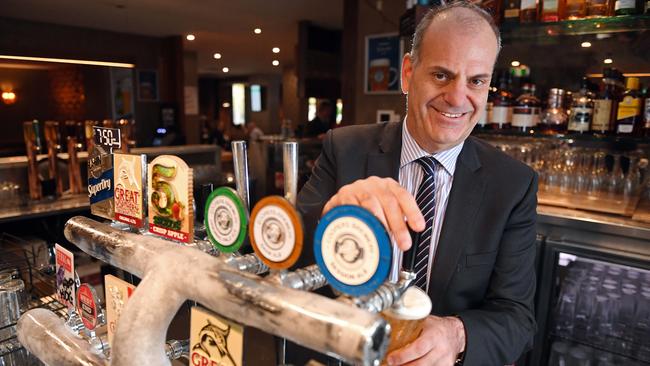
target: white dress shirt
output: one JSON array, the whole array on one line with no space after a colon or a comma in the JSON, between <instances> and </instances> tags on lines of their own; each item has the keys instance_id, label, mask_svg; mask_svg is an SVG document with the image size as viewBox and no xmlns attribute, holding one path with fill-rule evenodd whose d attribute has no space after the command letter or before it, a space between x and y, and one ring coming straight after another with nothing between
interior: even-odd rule
<instances>
[{"instance_id":1,"label":"white dress shirt","mask_svg":"<svg viewBox=\"0 0 650 366\"><path fill-rule=\"evenodd\" d=\"M438 162L435 172L435 206L427 275L427 291L428 291L431 269L437 246L452 185L457 159L462 149L464 142L461 143L447 150L441 151L433 154L434 159ZM409 132L405 118L402 129L402 142L399 173L399 184L415 197L424 173L420 165L415 161L422 157L431 155L419 146ZM398 277L402 254L398 247L393 247L393 264L390 278L395 281Z\"/></svg>"}]
</instances>

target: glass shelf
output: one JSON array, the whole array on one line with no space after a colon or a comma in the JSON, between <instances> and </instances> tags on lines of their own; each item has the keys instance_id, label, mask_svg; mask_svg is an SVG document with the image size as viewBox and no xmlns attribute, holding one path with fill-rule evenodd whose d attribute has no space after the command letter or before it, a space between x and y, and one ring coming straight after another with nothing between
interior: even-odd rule
<instances>
[{"instance_id":1,"label":"glass shelf","mask_svg":"<svg viewBox=\"0 0 650 366\"><path fill-rule=\"evenodd\" d=\"M650 30L650 15L633 15L629 16L617 16L575 20L570 20L557 22L522 24L502 24L500 28L504 42L523 41L527 41L537 38L591 34L608 33L631 32L646 30Z\"/></svg>"},{"instance_id":2,"label":"glass shelf","mask_svg":"<svg viewBox=\"0 0 650 366\"><path fill-rule=\"evenodd\" d=\"M476 130L471 133L476 137L488 139L502 138L518 138L551 139L564 141L572 145L583 147L600 148L617 150L622 151L629 151L637 149L646 149L650 148L650 138L646 137L630 137L610 135L594 134L586 134L563 133L551 134L535 131L528 133L521 132L514 130Z\"/></svg>"}]
</instances>

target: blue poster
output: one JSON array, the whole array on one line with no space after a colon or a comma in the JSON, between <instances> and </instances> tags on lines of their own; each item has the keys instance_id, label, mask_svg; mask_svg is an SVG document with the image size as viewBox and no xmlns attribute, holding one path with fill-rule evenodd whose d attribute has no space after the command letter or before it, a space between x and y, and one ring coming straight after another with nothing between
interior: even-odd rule
<instances>
[{"instance_id":1,"label":"blue poster","mask_svg":"<svg viewBox=\"0 0 650 366\"><path fill-rule=\"evenodd\" d=\"M400 93L400 67L402 54L400 44L400 39L398 34L386 34L384 35L368 36L366 39L366 93Z\"/></svg>"}]
</instances>

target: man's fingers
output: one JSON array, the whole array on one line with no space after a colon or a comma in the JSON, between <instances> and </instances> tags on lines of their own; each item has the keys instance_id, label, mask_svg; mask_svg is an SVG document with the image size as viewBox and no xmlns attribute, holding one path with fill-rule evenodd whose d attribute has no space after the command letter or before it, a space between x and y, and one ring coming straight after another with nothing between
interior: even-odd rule
<instances>
[{"instance_id":1,"label":"man's fingers","mask_svg":"<svg viewBox=\"0 0 650 366\"><path fill-rule=\"evenodd\" d=\"M377 197L373 195L368 194L364 194L359 200L360 205L364 208L371 212L384 226L384 227L388 228L388 223L381 203Z\"/></svg>"},{"instance_id":2,"label":"man's fingers","mask_svg":"<svg viewBox=\"0 0 650 366\"><path fill-rule=\"evenodd\" d=\"M407 220L408 224L414 231L419 232L423 231L425 228L425 221L423 215L420 210L414 197L402 187L398 185L391 185L391 190L397 199L403 213Z\"/></svg>"},{"instance_id":3,"label":"man's fingers","mask_svg":"<svg viewBox=\"0 0 650 366\"><path fill-rule=\"evenodd\" d=\"M409 362L415 361L425 356L433 349L433 345L431 339L427 339L420 336L414 341L410 344L400 349L395 351L388 355L388 359L389 365L401 365L405 364Z\"/></svg>"},{"instance_id":4,"label":"man's fingers","mask_svg":"<svg viewBox=\"0 0 650 366\"><path fill-rule=\"evenodd\" d=\"M404 221L404 214L396 197L392 193L382 197L382 204L388 225L389 230L392 234L396 241L398 246L402 250L406 250L411 247L411 237L405 222Z\"/></svg>"}]
</instances>

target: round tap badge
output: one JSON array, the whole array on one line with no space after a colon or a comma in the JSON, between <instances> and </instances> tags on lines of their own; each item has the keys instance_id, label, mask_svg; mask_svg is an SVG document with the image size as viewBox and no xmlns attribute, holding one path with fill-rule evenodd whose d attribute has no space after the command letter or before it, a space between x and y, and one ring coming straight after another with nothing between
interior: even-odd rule
<instances>
[{"instance_id":1,"label":"round tap badge","mask_svg":"<svg viewBox=\"0 0 650 366\"><path fill-rule=\"evenodd\" d=\"M272 269L287 269L295 263L301 254L303 243L303 229L300 215L289 201L279 196L268 196L259 201L254 208L251 215L251 228L249 232L250 240L256 253L267 266Z\"/></svg>"},{"instance_id":2,"label":"round tap badge","mask_svg":"<svg viewBox=\"0 0 650 366\"><path fill-rule=\"evenodd\" d=\"M77 294L77 310L82 320L85 327L90 330L94 330L99 323L98 318L99 318L98 311L100 311L100 306L99 299L96 292L93 287L85 283L80 285Z\"/></svg>"},{"instance_id":3,"label":"round tap badge","mask_svg":"<svg viewBox=\"0 0 650 366\"><path fill-rule=\"evenodd\" d=\"M220 251L230 253L238 250L242 245L245 239L248 222L248 218L245 206L243 202L235 190L228 187L220 187L215 190L208 196L205 208L204 221L210 242Z\"/></svg>"},{"instance_id":4,"label":"round tap badge","mask_svg":"<svg viewBox=\"0 0 650 366\"><path fill-rule=\"evenodd\" d=\"M389 237L383 225L376 217L366 210L358 206L345 205L334 208L321 218L317 227L314 240L314 253L318 266L333 288L344 293L354 296L360 296L365 295L375 290L386 280L390 269L392 252Z\"/></svg>"}]
</instances>

